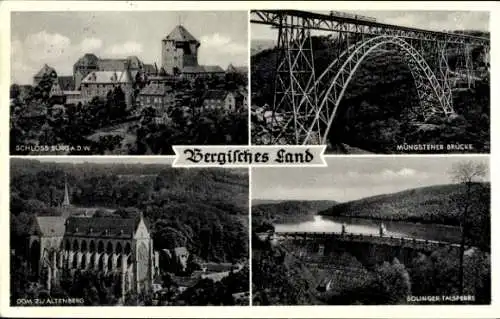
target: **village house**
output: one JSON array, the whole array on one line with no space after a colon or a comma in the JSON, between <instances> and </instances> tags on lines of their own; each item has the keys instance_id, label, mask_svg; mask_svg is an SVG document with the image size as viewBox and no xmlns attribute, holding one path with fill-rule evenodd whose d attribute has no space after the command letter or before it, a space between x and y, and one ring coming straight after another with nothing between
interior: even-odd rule
<instances>
[{"instance_id":1,"label":"village house","mask_svg":"<svg viewBox=\"0 0 500 319\"><path fill-rule=\"evenodd\" d=\"M125 95L125 102L128 108L133 104L133 82L131 74L128 70L124 70L120 71L97 71L89 73L82 81L81 88L81 96L86 102L97 96L102 97L106 97L109 92L116 87L120 87Z\"/></svg>"},{"instance_id":2,"label":"village house","mask_svg":"<svg viewBox=\"0 0 500 319\"><path fill-rule=\"evenodd\" d=\"M169 108L175 106L175 95L171 87L163 84L155 83L151 83L144 87L140 92L138 96L138 101L141 109L148 107L152 107L156 109L158 114L166 113Z\"/></svg>"},{"instance_id":3,"label":"village house","mask_svg":"<svg viewBox=\"0 0 500 319\"><path fill-rule=\"evenodd\" d=\"M206 110L220 109L224 109L228 111L236 111L236 104L235 95L231 92L226 91L222 90L208 90L203 99L203 109Z\"/></svg>"}]
</instances>

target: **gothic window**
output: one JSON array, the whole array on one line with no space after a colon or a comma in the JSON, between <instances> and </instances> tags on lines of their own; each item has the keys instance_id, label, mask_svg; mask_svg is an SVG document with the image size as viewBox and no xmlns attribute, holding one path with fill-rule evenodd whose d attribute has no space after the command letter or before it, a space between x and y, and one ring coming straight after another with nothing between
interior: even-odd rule
<instances>
[{"instance_id":1,"label":"gothic window","mask_svg":"<svg viewBox=\"0 0 500 319\"><path fill-rule=\"evenodd\" d=\"M73 243L73 249L75 252L79 250L79 244L77 240L75 239Z\"/></svg>"},{"instance_id":2,"label":"gothic window","mask_svg":"<svg viewBox=\"0 0 500 319\"><path fill-rule=\"evenodd\" d=\"M108 242L106 250L107 255L108 254L112 254L113 252L113 246L111 242Z\"/></svg>"},{"instance_id":3,"label":"gothic window","mask_svg":"<svg viewBox=\"0 0 500 319\"><path fill-rule=\"evenodd\" d=\"M99 241L98 244L98 253L101 254L104 250L104 245L102 241Z\"/></svg>"},{"instance_id":4,"label":"gothic window","mask_svg":"<svg viewBox=\"0 0 500 319\"><path fill-rule=\"evenodd\" d=\"M112 271L113 269L113 256L109 256L107 265L108 267L108 271Z\"/></svg>"},{"instance_id":5,"label":"gothic window","mask_svg":"<svg viewBox=\"0 0 500 319\"><path fill-rule=\"evenodd\" d=\"M91 240L89 247L89 251L92 253L96 252L95 251L95 244L93 240Z\"/></svg>"},{"instance_id":6,"label":"gothic window","mask_svg":"<svg viewBox=\"0 0 500 319\"><path fill-rule=\"evenodd\" d=\"M120 244L119 242L116 246L116 252L117 254L121 254L123 249L122 248L121 242Z\"/></svg>"},{"instance_id":7,"label":"gothic window","mask_svg":"<svg viewBox=\"0 0 500 319\"><path fill-rule=\"evenodd\" d=\"M81 268L84 269L87 267L86 261L86 257L84 254L82 257L81 264Z\"/></svg>"},{"instance_id":8,"label":"gothic window","mask_svg":"<svg viewBox=\"0 0 500 319\"><path fill-rule=\"evenodd\" d=\"M72 267L73 269L77 269L78 255L76 254L74 254L72 262Z\"/></svg>"},{"instance_id":9,"label":"gothic window","mask_svg":"<svg viewBox=\"0 0 500 319\"><path fill-rule=\"evenodd\" d=\"M138 272L137 276L139 281L143 281L143 280L147 279L149 262L148 263L149 258L148 257L148 250L145 244L141 243L138 248L137 253L137 262Z\"/></svg>"},{"instance_id":10,"label":"gothic window","mask_svg":"<svg viewBox=\"0 0 500 319\"><path fill-rule=\"evenodd\" d=\"M87 244L85 240L82 242L81 249L81 250L84 254L87 250Z\"/></svg>"},{"instance_id":11,"label":"gothic window","mask_svg":"<svg viewBox=\"0 0 500 319\"><path fill-rule=\"evenodd\" d=\"M99 271L103 271L104 269L104 255L101 255L99 259L98 265L98 269Z\"/></svg>"},{"instance_id":12,"label":"gothic window","mask_svg":"<svg viewBox=\"0 0 500 319\"><path fill-rule=\"evenodd\" d=\"M129 255L131 251L131 248L130 243L127 243L125 247L125 250L124 251L126 255Z\"/></svg>"}]
</instances>

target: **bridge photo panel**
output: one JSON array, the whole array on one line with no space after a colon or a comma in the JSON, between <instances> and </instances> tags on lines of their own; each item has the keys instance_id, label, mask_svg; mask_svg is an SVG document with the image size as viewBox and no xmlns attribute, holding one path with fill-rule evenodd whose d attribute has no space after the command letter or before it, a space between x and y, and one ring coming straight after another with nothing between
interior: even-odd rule
<instances>
[{"instance_id":1,"label":"bridge photo panel","mask_svg":"<svg viewBox=\"0 0 500 319\"><path fill-rule=\"evenodd\" d=\"M267 145L272 144L327 145L327 154L409 154L454 153L490 153L490 36L488 11L321 11L309 12L297 10L252 10L250 14L251 52L251 144Z\"/></svg>"},{"instance_id":2,"label":"bridge photo panel","mask_svg":"<svg viewBox=\"0 0 500 319\"><path fill-rule=\"evenodd\" d=\"M448 157L420 156L416 157L328 157L328 167L298 170L293 168L252 168L252 186L252 305L410 305L491 304L490 184L488 156L468 156Z\"/></svg>"}]
</instances>

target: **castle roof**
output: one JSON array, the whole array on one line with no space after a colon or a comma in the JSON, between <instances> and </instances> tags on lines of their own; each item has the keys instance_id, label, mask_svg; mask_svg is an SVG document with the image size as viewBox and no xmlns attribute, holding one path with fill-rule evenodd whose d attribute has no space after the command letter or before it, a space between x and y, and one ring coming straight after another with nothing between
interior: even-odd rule
<instances>
[{"instance_id":1,"label":"castle roof","mask_svg":"<svg viewBox=\"0 0 500 319\"><path fill-rule=\"evenodd\" d=\"M244 66L234 66L233 64L229 64L228 69L227 67L227 72L230 73L247 73L248 71L248 67Z\"/></svg>"},{"instance_id":2,"label":"castle roof","mask_svg":"<svg viewBox=\"0 0 500 319\"><path fill-rule=\"evenodd\" d=\"M177 25L166 37L165 40L171 41L184 42L194 42L199 43L197 39L190 33L181 25Z\"/></svg>"},{"instance_id":3,"label":"castle roof","mask_svg":"<svg viewBox=\"0 0 500 319\"><path fill-rule=\"evenodd\" d=\"M54 74L57 76L57 73L54 68L51 67L46 64L44 64L44 65L35 76L35 78L40 78L47 74L47 75Z\"/></svg>"},{"instance_id":4,"label":"castle roof","mask_svg":"<svg viewBox=\"0 0 500 319\"><path fill-rule=\"evenodd\" d=\"M58 77L58 81L60 88L64 91L69 91L74 89L74 84L73 77L71 76L60 76Z\"/></svg>"},{"instance_id":5,"label":"castle roof","mask_svg":"<svg viewBox=\"0 0 500 319\"><path fill-rule=\"evenodd\" d=\"M224 73L224 71L220 66L208 65L199 65L197 66L184 66L182 69L182 73L188 74L192 74L192 73L196 74L207 73Z\"/></svg>"},{"instance_id":6,"label":"castle roof","mask_svg":"<svg viewBox=\"0 0 500 319\"><path fill-rule=\"evenodd\" d=\"M182 69L182 73L184 73L188 74L193 73L197 74L200 73L204 73L205 71L203 67L201 66L184 66Z\"/></svg>"},{"instance_id":7,"label":"castle roof","mask_svg":"<svg viewBox=\"0 0 500 319\"><path fill-rule=\"evenodd\" d=\"M126 69L127 59L99 59L98 62L98 67L100 71L115 71L122 70Z\"/></svg>"},{"instance_id":8,"label":"castle roof","mask_svg":"<svg viewBox=\"0 0 500 319\"><path fill-rule=\"evenodd\" d=\"M168 93L172 91L172 87L160 84L149 84L140 91L140 95L145 95L152 96L150 95L157 96L164 96Z\"/></svg>"},{"instance_id":9,"label":"castle roof","mask_svg":"<svg viewBox=\"0 0 500 319\"><path fill-rule=\"evenodd\" d=\"M126 58L127 66L131 69L139 69L143 68L144 65L142 61L136 56L129 56Z\"/></svg>"},{"instance_id":10,"label":"castle roof","mask_svg":"<svg viewBox=\"0 0 500 319\"><path fill-rule=\"evenodd\" d=\"M219 66L215 65L204 65L203 67L205 71L205 73L222 73L226 72Z\"/></svg>"},{"instance_id":11,"label":"castle roof","mask_svg":"<svg viewBox=\"0 0 500 319\"><path fill-rule=\"evenodd\" d=\"M38 216L35 218L36 224L36 233L43 236L48 237L54 237L63 236L65 232L65 218L62 216Z\"/></svg>"},{"instance_id":12,"label":"castle roof","mask_svg":"<svg viewBox=\"0 0 500 319\"><path fill-rule=\"evenodd\" d=\"M73 236L96 237L127 238L131 238L133 237L141 219L142 218L102 217L69 217L66 222L66 228L65 233Z\"/></svg>"},{"instance_id":13,"label":"castle roof","mask_svg":"<svg viewBox=\"0 0 500 319\"><path fill-rule=\"evenodd\" d=\"M82 81L82 83L100 83L104 84L119 83L132 83L131 74L127 71L95 71L88 74Z\"/></svg>"},{"instance_id":14,"label":"castle roof","mask_svg":"<svg viewBox=\"0 0 500 319\"><path fill-rule=\"evenodd\" d=\"M94 54L90 53L86 53L84 56L79 59L78 60L75 64L75 66L93 67L97 67L98 66L99 58Z\"/></svg>"},{"instance_id":15,"label":"castle roof","mask_svg":"<svg viewBox=\"0 0 500 319\"><path fill-rule=\"evenodd\" d=\"M148 74L154 74L158 73L158 71L156 65L152 64L144 64L144 72L146 72Z\"/></svg>"},{"instance_id":16,"label":"castle roof","mask_svg":"<svg viewBox=\"0 0 500 319\"><path fill-rule=\"evenodd\" d=\"M228 91L220 90L208 90L205 95L204 98L204 99L215 100L224 100L228 94L229 93Z\"/></svg>"}]
</instances>

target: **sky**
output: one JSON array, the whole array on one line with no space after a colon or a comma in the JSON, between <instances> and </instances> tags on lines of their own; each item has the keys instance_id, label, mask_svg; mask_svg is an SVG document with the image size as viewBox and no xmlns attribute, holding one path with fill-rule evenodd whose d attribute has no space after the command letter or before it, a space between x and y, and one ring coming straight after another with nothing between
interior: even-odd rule
<instances>
[{"instance_id":1,"label":"sky","mask_svg":"<svg viewBox=\"0 0 500 319\"><path fill-rule=\"evenodd\" d=\"M437 31L469 29L484 31L489 31L489 13L481 11L389 11L343 11L346 12L376 18L378 22ZM273 40L276 41L277 35L276 29L271 29L268 25L251 24L251 39ZM313 11L320 13L327 13L329 12ZM315 32L317 33L325 34L325 32Z\"/></svg>"},{"instance_id":2,"label":"sky","mask_svg":"<svg viewBox=\"0 0 500 319\"><path fill-rule=\"evenodd\" d=\"M161 40L172 31L179 22L201 43L198 56L198 64L219 65L226 70L229 63L240 66L248 65L248 28L246 11L191 11L177 12L173 11L135 12L86 12L74 11L72 12L13 12L11 16L11 82L21 84L31 84L33 75L46 63L55 68L59 75L72 75L72 65L85 53L93 53L102 58L122 58L135 54L145 63L161 63Z\"/></svg>"},{"instance_id":3,"label":"sky","mask_svg":"<svg viewBox=\"0 0 500 319\"><path fill-rule=\"evenodd\" d=\"M252 199L292 200L331 200L343 202L381 194L386 194L419 187L452 183L449 172L456 163L469 160L483 162L488 164L488 157L481 156L423 157L409 157L405 156L387 157L326 157L328 167L320 168L266 168L252 169ZM485 180L489 180L488 176Z\"/></svg>"}]
</instances>

